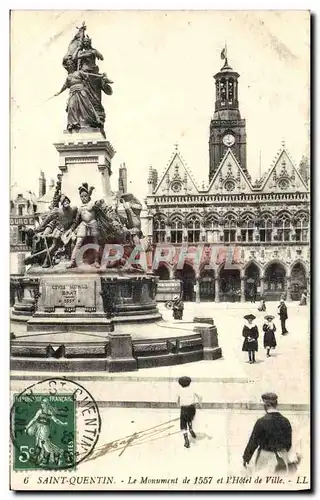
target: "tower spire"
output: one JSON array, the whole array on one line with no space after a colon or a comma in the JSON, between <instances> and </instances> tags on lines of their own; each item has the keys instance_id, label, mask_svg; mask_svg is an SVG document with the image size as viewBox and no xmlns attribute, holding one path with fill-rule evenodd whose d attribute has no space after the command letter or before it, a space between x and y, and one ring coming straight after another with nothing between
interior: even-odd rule
<instances>
[{"instance_id":1,"label":"tower spire","mask_svg":"<svg viewBox=\"0 0 320 500\"><path fill-rule=\"evenodd\" d=\"M214 75L215 83L215 108L213 117L210 124L209 153L210 162L209 179L211 179L218 167L224 155L227 148L231 148L243 170L246 172L246 128L245 121L241 117L239 106L238 93L238 80L240 76L232 67L228 65L227 54L227 42L221 52L221 57L225 62L224 66Z\"/></svg>"}]
</instances>

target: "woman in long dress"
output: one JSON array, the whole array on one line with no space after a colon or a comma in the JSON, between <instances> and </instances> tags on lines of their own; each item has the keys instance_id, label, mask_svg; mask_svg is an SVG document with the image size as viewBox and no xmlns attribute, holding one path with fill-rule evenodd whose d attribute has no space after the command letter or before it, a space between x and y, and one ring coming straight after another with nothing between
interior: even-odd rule
<instances>
[{"instance_id":1,"label":"woman in long dress","mask_svg":"<svg viewBox=\"0 0 320 500\"><path fill-rule=\"evenodd\" d=\"M263 341L264 345L264 347L267 351L267 357L270 357L270 349L275 349L276 345L277 345L275 336L276 328L273 322L274 316L270 315L268 315L264 317L266 321L263 325L264 337Z\"/></svg>"},{"instance_id":2,"label":"woman in long dress","mask_svg":"<svg viewBox=\"0 0 320 500\"><path fill-rule=\"evenodd\" d=\"M60 465L63 457L63 450L54 444L50 439L50 427L51 421L59 425L67 425L67 422L60 421L55 415L55 411L49 403L48 399L44 398L41 403L41 407L36 414L31 420L26 427L26 432L30 435L35 437L35 447L39 452L39 464L46 462Z\"/></svg>"},{"instance_id":3,"label":"woman in long dress","mask_svg":"<svg viewBox=\"0 0 320 500\"><path fill-rule=\"evenodd\" d=\"M259 334L257 326L253 324L253 320L256 318L252 313L243 317L247 320L247 325L244 325L242 335L244 338L243 346L242 347L242 351L248 352L249 360L250 363L255 363L255 354L258 350L258 342Z\"/></svg>"},{"instance_id":4,"label":"woman in long dress","mask_svg":"<svg viewBox=\"0 0 320 500\"><path fill-rule=\"evenodd\" d=\"M94 86L92 79L101 79L100 75L90 75L82 71L75 71L74 65L73 61L66 61L69 73L64 85L59 92L55 94L57 96L69 88L70 92L66 110L68 114L68 119L67 128L69 132L78 131L83 127L99 128L103 135L104 133L105 112L101 102L101 88L100 95L97 95L97 82Z\"/></svg>"}]
</instances>

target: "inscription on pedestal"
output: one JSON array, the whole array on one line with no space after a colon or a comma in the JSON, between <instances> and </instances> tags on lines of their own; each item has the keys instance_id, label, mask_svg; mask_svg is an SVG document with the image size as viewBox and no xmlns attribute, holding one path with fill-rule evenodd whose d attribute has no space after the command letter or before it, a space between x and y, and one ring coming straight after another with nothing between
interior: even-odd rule
<instances>
[{"instance_id":1,"label":"inscription on pedestal","mask_svg":"<svg viewBox=\"0 0 320 500\"><path fill-rule=\"evenodd\" d=\"M75 312L77 308L84 308L86 312L96 312L96 292L95 288L96 286L95 282L88 280L83 280L79 283L75 283L69 280L64 283L58 283L54 280L45 279L43 285L42 306L46 312L51 312L55 310L55 308L64 308L65 312Z\"/></svg>"}]
</instances>

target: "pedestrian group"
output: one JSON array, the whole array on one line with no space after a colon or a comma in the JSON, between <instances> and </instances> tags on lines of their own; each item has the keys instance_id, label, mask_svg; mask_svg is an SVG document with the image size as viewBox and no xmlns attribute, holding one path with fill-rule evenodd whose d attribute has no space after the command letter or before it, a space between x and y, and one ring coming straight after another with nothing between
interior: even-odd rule
<instances>
[{"instance_id":1,"label":"pedestrian group","mask_svg":"<svg viewBox=\"0 0 320 500\"><path fill-rule=\"evenodd\" d=\"M257 325L253 323L256 318L255 314L249 314L244 316L246 323L243 327L242 334L244 338L242 349L243 352L248 352L249 363L256 363L255 354L258 350L258 345L259 331ZM275 349L277 345L275 333L276 331L276 327L274 321L275 317L269 314L264 317L265 321L262 327L264 333L263 340L263 345L266 350L266 356L271 357L270 350ZM286 321L288 317L287 307L283 298L282 297L278 306L278 313L281 325L281 334L284 335L288 334L286 327ZM258 310L266 312L265 300L261 300Z\"/></svg>"}]
</instances>

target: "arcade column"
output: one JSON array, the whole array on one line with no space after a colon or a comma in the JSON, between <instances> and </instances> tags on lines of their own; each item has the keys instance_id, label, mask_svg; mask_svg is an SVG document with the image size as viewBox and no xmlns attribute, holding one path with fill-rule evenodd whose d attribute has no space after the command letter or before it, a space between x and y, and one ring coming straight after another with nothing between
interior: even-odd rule
<instances>
[{"instance_id":1,"label":"arcade column","mask_svg":"<svg viewBox=\"0 0 320 500\"><path fill-rule=\"evenodd\" d=\"M288 302L292 302L291 293L291 277L287 277L286 280L286 301Z\"/></svg>"},{"instance_id":2,"label":"arcade column","mask_svg":"<svg viewBox=\"0 0 320 500\"><path fill-rule=\"evenodd\" d=\"M220 302L220 292L219 277L216 277L215 280L215 302L218 303Z\"/></svg>"},{"instance_id":3,"label":"arcade column","mask_svg":"<svg viewBox=\"0 0 320 500\"><path fill-rule=\"evenodd\" d=\"M196 299L196 303L200 303L200 279L198 276L196 279L195 287Z\"/></svg>"},{"instance_id":4,"label":"arcade column","mask_svg":"<svg viewBox=\"0 0 320 500\"><path fill-rule=\"evenodd\" d=\"M245 301L245 278L243 275L240 279L240 299L241 303L244 303Z\"/></svg>"}]
</instances>

